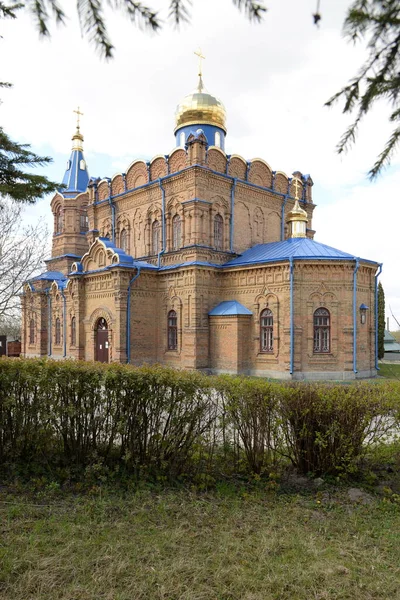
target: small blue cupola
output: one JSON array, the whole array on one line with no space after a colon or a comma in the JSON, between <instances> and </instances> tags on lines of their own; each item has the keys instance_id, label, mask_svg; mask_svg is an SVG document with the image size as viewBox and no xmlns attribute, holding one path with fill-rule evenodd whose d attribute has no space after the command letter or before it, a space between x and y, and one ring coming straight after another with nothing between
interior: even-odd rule
<instances>
[{"instance_id":1,"label":"small blue cupola","mask_svg":"<svg viewBox=\"0 0 400 600\"><path fill-rule=\"evenodd\" d=\"M65 187L60 189L60 193L65 197L69 198L74 197L83 192L86 191L89 181L89 173L88 173L86 161L83 154L83 143L84 139L80 131L79 117L81 114L78 107L77 113L78 117L77 122L76 131L72 138L73 143L70 158L67 162L67 166L62 183Z\"/></svg>"}]
</instances>

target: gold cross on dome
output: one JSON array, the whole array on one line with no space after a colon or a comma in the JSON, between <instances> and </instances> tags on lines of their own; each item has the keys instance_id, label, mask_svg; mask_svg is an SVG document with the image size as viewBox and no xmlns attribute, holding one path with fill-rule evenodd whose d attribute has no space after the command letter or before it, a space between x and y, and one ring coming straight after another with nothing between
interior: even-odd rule
<instances>
[{"instance_id":1,"label":"gold cross on dome","mask_svg":"<svg viewBox=\"0 0 400 600\"><path fill-rule=\"evenodd\" d=\"M80 116L83 116L84 113L80 112L80 107L78 106L77 110L72 111L77 114L77 129L79 129L80 125Z\"/></svg>"},{"instance_id":2,"label":"gold cross on dome","mask_svg":"<svg viewBox=\"0 0 400 600\"><path fill-rule=\"evenodd\" d=\"M300 199L298 195L299 187L301 188L302 187L298 180L299 179L295 179L294 183L293 184L295 191L295 199L298 200Z\"/></svg>"},{"instance_id":3,"label":"gold cross on dome","mask_svg":"<svg viewBox=\"0 0 400 600\"><path fill-rule=\"evenodd\" d=\"M202 60L206 58L205 57L202 53L200 47L197 52L196 50L194 53L199 59L199 70L198 74L201 78L202 74Z\"/></svg>"}]
</instances>

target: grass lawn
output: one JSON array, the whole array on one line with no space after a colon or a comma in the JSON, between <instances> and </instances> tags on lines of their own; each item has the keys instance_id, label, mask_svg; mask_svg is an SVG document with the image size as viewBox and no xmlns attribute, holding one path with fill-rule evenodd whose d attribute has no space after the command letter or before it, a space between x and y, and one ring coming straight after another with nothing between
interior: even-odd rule
<instances>
[{"instance_id":1,"label":"grass lawn","mask_svg":"<svg viewBox=\"0 0 400 600\"><path fill-rule=\"evenodd\" d=\"M130 494L64 496L38 499L7 491L0 492L0 598L10 600L287 600L400 599L400 503L395 496L391 501L373 496L364 498L362 502L351 501L346 490L315 491L307 494L278 494L262 490L254 494L227 490L199 495L188 491L139 492Z\"/></svg>"},{"instance_id":2,"label":"grass lawn","mask_svg":"<svg viewBox=\"0 0 400 600\"><path fill-rule=\"evenodd\" d=\"M381 377L392 379L400 379L400 364L380 363L379 364L379 370L378 375Z\"/></svg>"}]
</instances>

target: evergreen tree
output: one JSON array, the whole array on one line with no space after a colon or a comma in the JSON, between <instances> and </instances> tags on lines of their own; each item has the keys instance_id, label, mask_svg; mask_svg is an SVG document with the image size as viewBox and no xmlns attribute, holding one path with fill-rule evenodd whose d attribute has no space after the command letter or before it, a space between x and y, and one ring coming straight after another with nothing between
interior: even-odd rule
<instances>
[{"instance_id":1,"label":"evergreen tree","mask_svg":"<svg viewBox=\"0 0 400 600\"><path fill-rule=\"evenodd\" d=\"M0 197L7 197L15 201L22 202L33 202L47 194L56 190L59 184L51 181L45 176L31 173L24 171L28 167L43 166L51 162L52 158L38 156L29 149L29 145L24 145L13 142L0 126Z\"/></svg>"},{"instance_id":2,"label":"evergreen tree","mask_svg":"<svg viewBox=\"0 0 400 600\"><path fill-rule=\"evenodd\" d=\"M384 357L384 341L385 319L385 297L383 287L380 281L378 287L378 358L381 359Z\"/></svg>"},{"instance_id":3,"label":"evergreen tree","mask_svg":"<svg viewBox=\"0 0 400 600\"><path fill-rule=\"evenodd\" d=\"M355 119L343 135L338 145L338 153L346 151L355 140L357 131L360 123L363 118L379 100L385 100L390 107L389 114L389 120L395 126L389 139L369 172L370 179L374 179L390 162L400 138L400 0L354 0L349 9L344 24L344 33L346 37L355 43L361 40L366 40L368 53L367 58L356 76L327 102L328 107L340 98L344 100L343 113L355 113Z\"/></svg>"}]
</instances>

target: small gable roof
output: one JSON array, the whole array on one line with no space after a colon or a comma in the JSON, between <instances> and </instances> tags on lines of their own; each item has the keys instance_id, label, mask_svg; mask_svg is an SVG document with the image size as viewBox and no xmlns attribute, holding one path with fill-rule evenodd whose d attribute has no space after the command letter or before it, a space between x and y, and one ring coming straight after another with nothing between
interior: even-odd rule
<instances>
[{"instance_id":1,"label":"small gable roof","mask_svg":"<svg viewBox=\"0 0 400 600\"><path fill-rule=\"evenodd\" d=\"M220 303L209 312L209 316L223 316L246 315L252 315L253 313L248 309L238 302L234 300L232 301L224 301Z\"/></svg>"}]
</instances>

